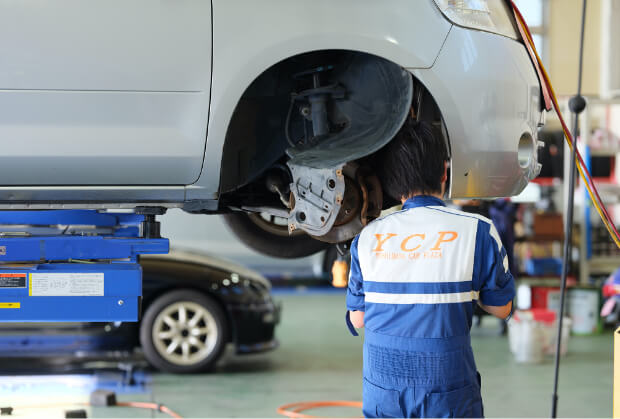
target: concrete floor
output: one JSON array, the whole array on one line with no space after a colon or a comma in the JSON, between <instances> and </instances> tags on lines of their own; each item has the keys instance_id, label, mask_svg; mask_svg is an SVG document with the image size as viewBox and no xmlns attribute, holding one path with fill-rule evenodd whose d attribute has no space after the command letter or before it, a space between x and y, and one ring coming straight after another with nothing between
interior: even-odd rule
<instances>
[{"instance_id":1,"label":"concrete floor","mask_svg":"<svg viewBox=\"0 0 620 419\"><path fill-rule=\"evenodd\" d=\"M315 400L361 400L361 358L362 340L349 335L343 323L344 307L344 293L287 293L276 295L283 303L283 318L277 332L282 346L274 352L237 358L228 353L214 373L206 375L182 376L155 373L150 394L120 395L119 400L152 400L167 405L185 417L274 417L278 406L289 402ZM495 335L495 322L489 317L481 329L474 331L473 347L483 382L483 395L486 417L549 417L553 372L553 361L550 357L543 365L523 365L515 363L508 351L507 339ZM612 333L602 335L589 337L571 337L568 355L561 361L559 417L610 417L612 410ZM163 415L123 408L93 408L88 417L165 417ZM361 412L355 409L333 409L310 412L322 416L359 416Z\"/></svg>"}]
</instances>

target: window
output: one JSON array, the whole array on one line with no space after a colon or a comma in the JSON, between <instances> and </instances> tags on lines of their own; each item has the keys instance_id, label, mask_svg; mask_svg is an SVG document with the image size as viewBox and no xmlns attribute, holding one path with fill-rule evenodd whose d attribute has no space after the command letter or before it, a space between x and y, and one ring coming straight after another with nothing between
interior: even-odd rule
<instances>
[{"instance_id":1,"label":"window","mask_svg":"<svg viewBox=\"0 0 620 419\"><path fill-rule=\"evenodd\" d=\"M546 62L547 38L547 14L548 2L544 0L513 0L521 12L530 29L534 43L538 52L542 59Z\"/></svg>"}]
</instances>

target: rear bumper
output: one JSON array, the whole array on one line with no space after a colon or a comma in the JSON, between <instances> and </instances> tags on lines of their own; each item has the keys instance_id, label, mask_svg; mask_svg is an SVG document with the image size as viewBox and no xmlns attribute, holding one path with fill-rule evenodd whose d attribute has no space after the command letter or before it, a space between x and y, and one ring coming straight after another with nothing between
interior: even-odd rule
<instances>
[{"instance_id":1,"label":"rear bumper","mask_svg":"<svg viewBox=\"0 0 620 419\"><path fill-rule=\"evenodd\" d=\"M541 94L540 85L534 68L523 44L502 36L453 26L433 67L428 69L409 69L428 88L440 108L447 128L452 154L450 192L451 198L472 197L499 197L517 195L539 172L537 157L537 135L538 125L541 120ZM519 153L519 146L522 136L531 136L523 144Z\"/></svg>"},{"instance_id":2,"label":"rear bumper","mask_svg":"<svg viewBox=\"0 0 620 419\"><path fill-rule=\"evenodd\" d=\"M244 354L268 351L277 348L279 344L275 337L275 329L281 318L281 304L273 302L261 304L237 305L228 307L233 321L233 342L236 347L236 352L240 354Z\"/></svg>"}]
</instances>

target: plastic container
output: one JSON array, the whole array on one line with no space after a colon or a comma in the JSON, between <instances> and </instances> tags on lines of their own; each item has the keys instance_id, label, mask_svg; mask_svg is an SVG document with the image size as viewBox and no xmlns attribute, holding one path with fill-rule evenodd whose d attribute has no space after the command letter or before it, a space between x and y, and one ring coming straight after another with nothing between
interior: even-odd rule
<instances>
[{"instance_id":1,"label":"plastic container","mask_svg":"<svg viewBox=\"0 0 620 419\"><path fill-rule=\"evenodd\" d=\"M557 321L555 321L551 328L547 329L548 336L547 337L547 343L544 350L546 355L555 355L557 346ZM568 347L568 343L570 339L572 324L572 320L568 317L564 317L562 328L562 339L560 351L561 356L563 356L567 353Z\"/></svg>"},{"instance_id":2,"label":"plastic container","mask_svg":"<svg viewBox=\"0 0 620 419\"><path fill-rule=\"evenodd\" d=\"M599 313L600 307L600 290L592 288L575 288L568 291L567 305L572 321L572 332L581 335L585 335L599 333L601 329Z\"/></svg>"},{"instance_id":3,"label":"plastic container","mask_svg":"<svg viewBox=\"0 0 620 419\"><path fill-rule=\"evenodd\" d=\"M513 353L517 362L522 363L542 363L546 354L554 354L556 349L556 333L557 328L556 315L553 311L542 309L534 309L530 310L517 310L509 323L509 343L511 352ZM563 325L562 338L561 355L564 355L567 351L571 327L571 320L565 316Z\"/></svg>"},{"instance_id":4,"label":"plastic container","mask_svg":"<svg viewBox=\"0 0 620 419\"><path fill-rule=\"evenodd\" d=\"M547 287L535 286L532 287L531 308L534 309L545 309L557 312L559 306L560 288L556 287Z\"/></svg>"},{"instance_id":5,"label":"plastic container","mask_svg":"<svg viewBox=\"0 0 620 419\"><path fill-rule=\"evenodd\" d=\"M561 275L562 269L562 258L533 258L527 260L525 264L525 271L528 275L532 276L545 275Z\"/></svg>"}]
</instances>

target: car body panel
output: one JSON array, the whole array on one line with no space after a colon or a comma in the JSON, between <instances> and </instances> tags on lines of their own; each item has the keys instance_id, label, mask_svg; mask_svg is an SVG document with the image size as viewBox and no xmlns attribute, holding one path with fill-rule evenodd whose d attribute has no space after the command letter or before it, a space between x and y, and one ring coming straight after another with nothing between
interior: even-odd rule
<instances>
[{"instance_id":1,"label":"car body panel","mask_svg":"<svg viewBox=\"0 0 620 419\"><path fill-rule=\"evenodd\" d=\"M149 259L156 259L160 261L170 261L170 263L182 263L185 267L189 265L206 266L214 272L220 272L225 274L232 272L245 278L250 279L259 283L266 289L271 289L271 283L262 275L258 272L241 265L233 261L218 257L215 254L216 249L210 249L208 254L199 249L192 250L173 250L169 253L165 255L158 255L154 257L147 255L141 260L144 263L148 263ZM212 274L209 278L214 278Z\"/></svg>"},{"instance_id":2,"label":"car body panel","mask_svg":"<svg viewBox=\"0 0 620 419\"><path fill-rule=\"evenodd\" d=\"M198 259L190 262L186 259L175 259L173 251L170 258L162 258L151 256L141 257L140 262L145 274L150 280L144 282L143 286L144 304L148 306L149 302L159 296L162 291L183 288L192 288L205 291L224 305L261 304L271 301L269 295L270 286L267 280L253 271L250 276L246 276L247 268L237 272L235 264L231 264L232 269L223 269L218 266L207 265ZM237 278L234 282L233 275Z\"/></svg>"},{"instance_id":3,"label":"car body panel","mask_svg":"<svg viewBox=\"0 0 620 419\"><path fill-rule=\"evenodd\" d=\"M202 0L137 0L129 2L118 0L99 1L59 0L48 2L37 0L0 0L0 109L0 136L3 140L3 152L0 158L0 175L3 185L184 185L194 182L200 174L207 126L211 76L211 4Z\"/></svg>"},{"instance_id":4,"label":"car body panel","mask_svg":"<svg viewBox=\"0 0 620 419\"><path fill-rule=\"evenodd\" d=\"M538 174L537 149L537 132L542 110L540 105L541 95L538 79L524 45L511 39L480 31L474 31L454 26L451 31L432 69L411 69L412 73L427 86L441 110L450 140L451 150L451 197L501 197L515 195L521 192L530 180ZM518 153L520 136L527 132L533 139L530 150L531 157L526 167L520 167Z\"/></svg>"},{"instance_id":5,"label":"car body panel","mask_svg":"<svg viewBox=\"0 0 620 419\"><path fill-rule=\"evenodd\" d=\"M0 175L3 185L149 185L188 184L196 180L201 170L208 106L208 93L124 92L31 92L0 92L0 138L11 140L3 143L3 151L0 160Z\"/></svg>"},{"instance_id":6,"label":"car body panel","mask_svg":"<svg viewBox=\"0 0 620 419\"><path fill-rule=\"evenodd\" d=\"M390 0L389 6L382 2L346 0L342 1L319 0L310 2L279 0L260 1L259 7L254 0L213 0L213 25L213 85L209 131L203 170L200 178L193 187L188 188L187 199L205 199L205 193L208 197L217 198L219 190L222 153L228 125L238 101L252 81L271 66L290 57L312 51L335 49L365 52L385 58L404 67L431 67L451 26L431 1ZM241 9L248 13L239 13Z\"/></svg>"},{"instance_id":7,"label":"car body panel","mask_svg":"<svg viewBox=\"0 0 620 419\"><path fill-rule=\"evenodd\" d=\"M378 56L409 70L431 93L443 114L452 149L452 197L496 197L517 194L536 172L535 154L526 171L518 166L516 148L520 133L528 132L535 136L541 88L522 44L501 36L451 25L431 0L343 1L239 0L137 0L133 2L60 0L51 4L37 0L0 0L0 44L5 52L0 60L0 133L5 151L0 159L0 208L128 208L138 206L183 207L189 211L218 211L223 150L226 134L236 105L247 87L263 72L282 60L308 52L328 49L357 51Z\"/></svg>"}]
</instances>

